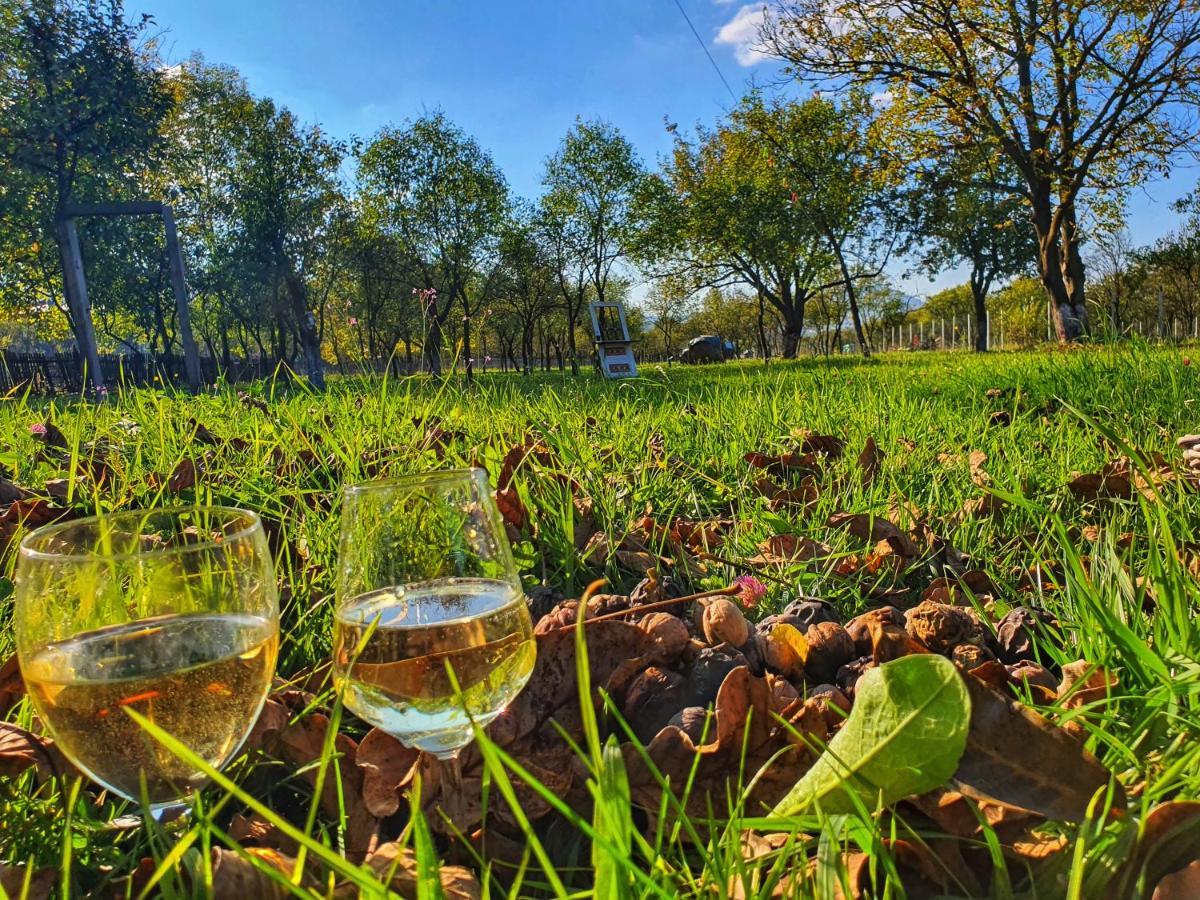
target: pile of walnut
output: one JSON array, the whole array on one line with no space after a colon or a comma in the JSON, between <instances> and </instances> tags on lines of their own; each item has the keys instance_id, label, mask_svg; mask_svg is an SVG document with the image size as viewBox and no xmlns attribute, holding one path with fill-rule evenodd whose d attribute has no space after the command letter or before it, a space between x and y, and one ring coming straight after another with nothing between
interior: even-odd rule
<instances>
[{"instance_id":1,"label":"pile of walnut","mask_svg":"<svg viewBox=\"0 0 1200 900\"><path fill-rule=\"evenodd\" d=\"M769 760L749 799L766 807L773 805L809 766L852 708L857 680L870 668L910 652L934 652L948 657L966 671L988 664L990 683L1006 680L1048 701L1053 698L1060 679L1035 661L1031 636L1042 615L1018 606L992 627L972 608L926 600L906 612L890 605L873 609L843 623L832 605L817 599L798 599L778 614L751 624L734 597L715 596L662 609L661 602L682 594L669 579L647 578L629 595L595 595L589 600L587 618L609 617L584 627L590 632L613 626L636 627L648 641L621 663L602 663L595 684L608 690L633 734L647 747L646 755L627 745L626 759L635 800L651 811L659 806L661 783L647 765L646 757L677 786L692 778L694 789L688 805L701 811L710 800L725 801L728 780L743 772L746 782ZM579 601L569 600L556 604L537 624L540 654L545 641L573 633ZM597 667L589 633L589 664L595 674ZM694 777L690 774L698 753L701 759ZM655 602L652 612L638 609Z\"/></svg>"}]
</instances>

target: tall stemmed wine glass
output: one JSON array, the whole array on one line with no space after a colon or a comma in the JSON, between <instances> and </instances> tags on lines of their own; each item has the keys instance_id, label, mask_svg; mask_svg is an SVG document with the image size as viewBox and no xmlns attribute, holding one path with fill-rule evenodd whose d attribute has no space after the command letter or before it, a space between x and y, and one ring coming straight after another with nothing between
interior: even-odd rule
<instances>
[{"instance_id":1,"label":"tall stemmed wine glass","mask_svg":"<svg viewBox=\"0 0 1200 900\"><path fill-rule=\"evenodd\" d=\"M334 642L334 671L346 708L406 744L441 757L452 785L459 784L458 752L473 739L472 721L482 727L494 719L521 690L532 673L536 653L530 617L501 519L481 469L442 471L347 487L343 507Z\"/></svg>"},{"instance_id":2,"label":"tall stemmed wine glass","mask_svg":"<svg viewBox=\"0 0 1200 900\"><path fill-rule=\"evenodd\" d=\"M151 812L162 819L206 778L153 738L125 710L137 711L183 743L217 769L232 759L257 719L274 675L278 645L279 611L271 555L257 514L223 506L125 512L50 525L31 532L21 542L16 563L14 622L19 664L33 704L67 758L97 783L132 801L147 800Z\"/></svg>"}]
</instances>

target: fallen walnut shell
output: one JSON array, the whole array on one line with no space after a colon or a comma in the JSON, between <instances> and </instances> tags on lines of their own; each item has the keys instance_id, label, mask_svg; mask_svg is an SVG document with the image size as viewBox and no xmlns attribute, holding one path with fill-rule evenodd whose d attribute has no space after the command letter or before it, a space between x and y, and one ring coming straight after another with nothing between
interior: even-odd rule
<instances>
[{"instance_id":1,"label":"fallen walnut shell","mask_svg":"<svg viewBox=\"0 0 1200 900\"><path fill-rule=\"evenodd\" d=\"M702 627L706 640L712 645L727 643L739 647L745 644L749 637L749 626L740 608L726 597L715 597L706 604L702 616Z\"/></svg>"},{"instance_id":2,"label":"fallen walnut shell","mask_svg":"<svg viewBox=\"0 0 1200 900\"><path fill-rule=\"evenodd\" d=\"M1046 668L1036 663L1028 661L1024 661L1017 664L1005 666L1010 680L1015 683L1025 682L1029 684L1038 685L1052 692L1057 692L1059 685L1059 680Z\"/></svg>"},{"instance_id":3,"label":"fallen walnut shell","mask_svg":"<svg viewBox=\"0 0 1200 900\"><path fill-rule=\"evenodd\" d=\"M670 576L659 576L654 578L646 577L634 587L629 596L630 602L634 606L662 601L683 596L683 592Z\"/></svg>"},{"instance_id":4,"label":"fallen walnut shell","mask_svg":"<svg viewBox=\"0 0 1200 900\"><path fill-rule=\"evenodd\" d=\"M907 631L912 636L935 652L949 654L956 645L963 643L984 644L984 629L976 616L968 609L930 601L924 601L905 613Z\"/></svg>"},{"instance_id":5,"label":"fallen walnut shell","mask_svg":"<svg viewBox=\"0 0 1200 900\"><path fill-rule=\"evenodd\" d=\"M748 665L743 655L728 645L721 645L717 647L706 647L697 653L691 668L687 673L686 683L687 687L686 705L705 706L713 702L724 679L736 667Z\"/></svg>"},{"instance_id":6,"label":"fallen walnut shell","mask_svg":"<svg viewBox=\"0 0 1200 900\"><path fill-rule=\"evenodd\" d=\"M573 599L561 602L539 620L534 630L535 635L541 635L564 627L576 625L579 602Z\"/></svg>"},{"instance_id":7,"label":"fallen walnut shell","mask_svg":"<svg viewBox=\"0 0 1200 900\"><path fill-rule=\"evenodd\" d=\"M836 674L835 683L845 696L853 698L856 683L863 674L873 666L873 658L868 655L855 659L839 668Z\"/></svg>"},{"instance_id":8,"label":"fallen walnut shell","mask_svg":"<svg viewBox=\"0 0 1200 900\"><path fill-rule=\"evenodd\" d=\"M684 699L684 677L677 673L651 666L635 678L627 690L624 708L626 720L640 740L649 741L671 718L679 708Z\"/></svg>"},{"instance_id":9,"label":"fallen walnut shell","mask_svg":"<svg viewBox=\"0 0 1200 900\"><path fill-rule=\"evenodd\" d=\"M686 707L675 714L669 721L668 725L680 728L692 741L694 745L699 745L704 738L705 724L708 717L708 712L704 707L698 706ZM709 731L715 733L715 726L709 726Z\"/></svg>"},{"instance_id":10,"label":"fallen walnut shell","mask_svg":"<svg viewBox=\"0 0 1200 900\"><path fill-rule=\"evenodd\" d=\"M656 612L646 616L637 623L638 627L648 635L653 641L659 657L665 659L677 657L682 654L690 639L686 625L677 617L667 612Z\"/></svg>"},{"instance_id":11,"label":"fallen walnut shell","mask_svg":"<svg viewBox=\"0 0 1200 900\"><path fill-rule=\"evenodd\" d=\"M850 620L845 627L855 644L855 650L860 655L867 655L873 653L873 646L871 632L869 625L870 621L878 621L880 624L902 628L906 626L903 612L894 606L883 606L868 611Z\"/></svg>"},{"instance_id":12,"label":"fallen walnut shell","mask_svg":"<svg viewBox=\"0 0 1200 900\"><path fill-rule=\"evenodd\" d=\"M804 667L806 675L818 682L832 682L836 677L838 670L855 656L855 643L846 630L839 624L832 622L820 622L808 628L804 635L808 645L808 653Z\"/></svg>"},{"instance_id":13,"label":"fallen walnut shell","mask_svg":"<svg viewBox=\"0 0 1200 900\"><path fill-rule=\"evenodd\" d=\"M974 644L965 643L954 646L950 656L951 660L966 671L970 671L986 662L994 660L994 655L987 649Z\"/></svg>"}]
</instances>

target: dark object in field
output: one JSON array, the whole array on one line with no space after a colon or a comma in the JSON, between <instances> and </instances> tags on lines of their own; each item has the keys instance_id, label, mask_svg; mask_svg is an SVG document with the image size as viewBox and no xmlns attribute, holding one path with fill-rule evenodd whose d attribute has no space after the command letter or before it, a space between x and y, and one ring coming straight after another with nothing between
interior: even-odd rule
<instances>
[{"instance_id":1,"label":"dark object in field","mask_svg":"<svg viewBox=\"0 0 1200 900\"><path fill-rule=\"evenodd\" d=\"M711 362L723 362L733 358L736 354L736 348L733 342L724 339L716 335L702 335L692 339L680 353L678 357L680 361L691 364Z\"/></svg>"},{"instance_id":2,"label":"dark object in field","mask_svg":"<svg viewBox=\"0 0 1200 900\"><path fill-rule=\"evenodd\" d=\"M532 620L537 622L565 598L560 591L543 584L529 588L526 592L527 602Z\"/></svg>"},{"instance_id":3,"label":"dark object in field","mask_svg":"<svg viewBox=\"0 0 1200 900\"><path fill-rule=\"evenodd\" d=\"M855 642L841 625L834 622L820 622L806 629L805 638L808 644L808 655L804 666L805 672L810 678L819 683L828 683L833 682L842 666L849 662L855 656Z\"/></svg>"},{"instance_id":4,"label":"dark object in field","mask_svg":"<svg viewBox=\"0 0 1200 900\"><path fill-rule=\"evenodd\" d=\"M779 620L795 627L803 633L808 627L823 622L839 623L839 618L834 607L825 601L811 598L801 598L790 603L779 615Z\"/></svg>"},{"instance_id":5,"label":"dark object in field","mask_svg":"<svg viewBox=\"0 0 1200 900\"><path fill-rule=\"evenodd\" d=\"M1002 618L997 627L997 640L1002 651L1001 657L1003 662L1011 665L1022 661L1033 660L1035 656L1032 641L1032 633L1038 622L1032 611L1025 607L1019 606L1014 608Z\"/></svg>"},{"instance_id":6,"label":"dark object in field","mask_svg":"<svg viewBox=\"0 0 1200 900\"><path fill-rule=\"evenodd\" d=\"M704 707L713 702L724 679L734 668L747 665L747 661L743 655L727 645L702 649L697 653L690 672L687 676L687 705L700 706Z\"/></svg>"},{"instance_id":7,"label":"dark object in field","mask_svg":"<svg viewBox=\"0 0 1200 900\"><path fill-rule=\"evenodd\" d=\"M874 664L871 656L867 655L855 659L841 666L837 671L835 681L837 687L847 696L852 699L857 681Z\"/></svg>"},{"instance_id":8,"label":"dark object in field","mask_svg":"<svg viewBox=\"0 0 1200 900\"><path fill-rule=\"evenodd\" d=\"M636 585L629 595L631 605L636 606L684 596L683 592L670 576L659 576L655 578L646 577ZM682 611L682 604L679 608L673 608L672 611L679 615Z\"/></svg>"}]
</instances>

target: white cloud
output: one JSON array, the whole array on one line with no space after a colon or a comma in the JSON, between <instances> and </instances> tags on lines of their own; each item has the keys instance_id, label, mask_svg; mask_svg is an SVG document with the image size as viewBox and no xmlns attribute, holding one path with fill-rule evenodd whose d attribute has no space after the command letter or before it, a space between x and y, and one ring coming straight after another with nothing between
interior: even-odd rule
<instances>
[{"instance_id":1,"label":"white cloud","mask_svg":"<svg viewBox=\"0 0 1200 900\"><path fill-rule=\"evenodd\" d=\"M736 0L713 0L713 4L721 6L727 5L731 5Z\"/></svg>"},{"instance_id":2,"label":"white cloud","mask_svg":"<svg viewBox=\"0 0 1200 900\"><path fill-rule=\"evenodd\" d=\"M873 93L870 98L870 102L873 108L880 110L890 108L894 101L894 94L889 90L884 90Z\"/></svg>"},{"instance_id":3,"label":"white cloud","mask_svg":"<svg viewBox=\"0 0 1200 900\"><path fill-rule=\"evenodd\" d=\"M760 31L766 17L766 8L762 5L744 5L739 8L732 19L719 29L714 42L719 45L727 45L732 46L735 60L742 66L752 66L768 58L761 47L760 38Z\"/></svg>"}]
</instances>

